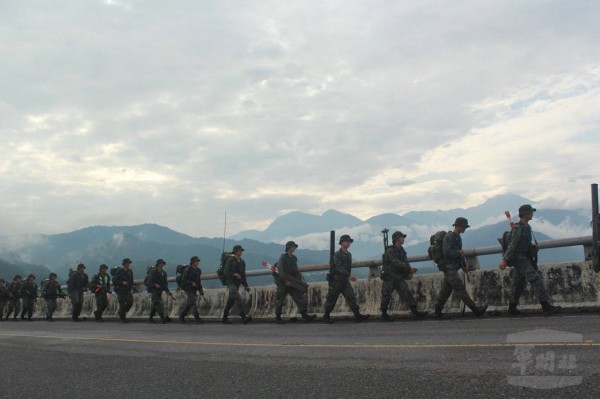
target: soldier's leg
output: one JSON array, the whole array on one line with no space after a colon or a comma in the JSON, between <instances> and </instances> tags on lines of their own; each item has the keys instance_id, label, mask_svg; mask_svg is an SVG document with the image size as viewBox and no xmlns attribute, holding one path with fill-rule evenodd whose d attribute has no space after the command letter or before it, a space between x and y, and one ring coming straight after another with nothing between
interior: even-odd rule
<instances>
[{"instance_id":1,"label":"soldier's leg","mask_svg":"<svg viewBox=\"0 0 600 399\"><path fill-rule=\"evenodd\" d=\"M28 312L29 305L29 301L28 298L24 297L23 296L22 303L23 301L22 306L21 315L20 313L21 320L24 320L26 312Z\"/></svg>"},{"instance_id":2,"label":"soldier's leg","mask_svg":"<svg viewBox=\"0 0 600 399\"><path fill-rule=\"evenodd\" d=\"M407 282L403 279L397 279L394 287L398 293L401 300L407 304L409 308L416 307L417 304Z\"/></svg>"},{"instance_id":3,"label":"soldier's leg","mask_svg":"<svg viewBox=\"0 0 600 399\"><path fill-rule=\"evenodd\" d=\"M154 315L158 312L160 316L160 310L159 310L161 303L160 292L154 289L151 292L151 302L150 317L150 321L154 321L153 320Z\"/></svg>"},{"instance_id":4,"label":"soldier's leg","mask_svg":"<svg viewBox=\"0 0 600 399\"><path fill-rule=\"evenodd\" d=\"M448 275L448 271L445 271L441 289L435 306L435 316L441 319L442 315L442 311L445 304L450 296L452 292L453 288L449 281Z\"/></svg>"},{"instance_id":5,"label":"soldier's leg","mask_svg":"<svg viewBox=\"0 0 600 399\"><path fill-rule=\"evenodd\" d=\"M133 295L131 291L128 291L126 294L125 298L126 300L126 309L125 313L126 313L130 310L133 305Z\"/></svg>"},{"instance_id":6,"label":"soldier's leg","mask_svg":"<svg viewBox=\"0 0 600 399\"><path fill-rule=\"evenodd\" d=\"M338 279L333 279L329 284L328 292L326 298L324 309L325 316L328 317L330 313L333 309L341 292L341 287Z\"/></svg>"},{"instance_id":7,"label":"soldier's leg","mask_svg":"<svg viewBox=\"0 0 600 399\"><path fill-rule=\"evenodd\" d=\"M106 309L108 306L108 296L105 292L101 294L96 296L97 311L97 315L99 319L102 319L103 314Z\"/></svg>"},{"instance_id":8,"label":"soldier's leg","mask_svg":"<svg viewBox=\"0 0 600 399\"><path fill-rule=\"evenodd\" d=\"M275 299L275 312L276 320L281 320L282 309L283 303L288 293L284 285L280 284L277 284L276 294Z\"/></svg>"},{"instance_id":9,"label":"soldier's leg","mask_svg":"<svg viewBox=\"0 0 600 399\"><path fill-rule=\"evenodd\" d=\"M30 320L32 319L35 303L33 299L29 299L29 305L27 315L28 319Z\"/></svg>"},{"instance_id":10,"label":"soldier's leg","mask_svg":"<svg viewBox=\"0 0 600 399\"><path fill-rule=\"evenodd\" d=\"M6 301L4 300L0 300L0 320L3 320L4 318L4 309L5 311Z\"/></svg>"},{"instance_id":11,"label":"soldier's leg","mask_svg":"<svg viewBox=\"0 0 600 399\"><path fill-rule=\"evenodd\" d=\"M127 302L126 293L120 291L117 295L119 306L118 314L120 319L123 320L125 319L127 311L126 309L127 305Z\"/></svg>"},{"instance_id":12,"label":"soldier's leg","mask_svg":"<svg viewBox=\"0 0 600 399\"><path fill-rule=\"evenodd\" d=\"M537 296L540 303L548 302L548 296L543 281L543 277L540 271L534 269L532 265L527 265L523 271L524 276L525 274L525 279L529 282Z\"/></svg>"},{"instance_id":13,"label":"soldier's leg","mask_svg":"<svg viewBox=\"0 0 600 399\"><path fill-rule=\"evenodd\" d=\"M183 319L187 316L187 315L191 307L190 302L190 296L192 295L191 291L187 290L185 292L186 297L186 301L183 309L179 317L181 321Z\"/></svg>"},{"instance_id":14,"label":"soldier's leg","mask_svg":"<svg viewBox=\"0 0 600 399\"><path fill-rule=\"evenodd\" d=\"M510 301L510 305L514 305L515 307L519 304L519 300L523 292L526 285L527 280L522 266L513 266L513 279L511 285Z\"/></svg>"},{"instance_id":15,"label":"soldier's leg","mask_svg":"<svg viewBox=\"0 0 600 399\"><path fill-rule=\"evenodd\" d=\"M348 281L343 285L342 290L342 294L346 300L349 307L352 311L354 315L357 322L360 322L369 318L371 315L364 315L360 313L359 308L354 290L350 282Z\"/></svg>"},{"instance_id":16,"label":"soldier's leg","mask_svg":"<svg viewBox=\"0 0 600 399\"><path fill-rule=\"evenodd\" d=\"M392 276L388 276L386 280L383 280L382 284L381 295L381 303L380 307L384 319L389 319L389 316L387 316L387 311L389 307L394 289L394 282Z\"/></svg>"},{"instance_id":17,"label":"soldier's leg","mask_svg":"<svg viewBox=\"0 0 600 399\"><path fill-rule=\"evenodd\" d=\"M465 284L460 276L458 271L454 270L449 273L449 282L452 286L455 294L478 318L484 315L488 305L483 305L482 307L478 307L468 294Z\"/></svg>"},{"instance_id":18,"label":"soldier's leg","mask_svg":"<svg viewBox=\"0 0 600 399\"><path fill-rule=\"evenodd\" d=\"M307 309L308 305L307 302L307 298L305 295L305 293L299 290L292 288L288 291L292 299L296 305L298 309L298 311L301 315L305 315L307 313Z\"/></svg>"},{"instance_id":19,"label":"soldier's leg","mask_svg":"<svg viewBox=\"0 0 600 399\"><path fill-rule=\"evenodd\" d=\"M8 320L10 315L15 309L14 299L9 299L7 307L6 319Z\"/></svg>"}]
</instances>

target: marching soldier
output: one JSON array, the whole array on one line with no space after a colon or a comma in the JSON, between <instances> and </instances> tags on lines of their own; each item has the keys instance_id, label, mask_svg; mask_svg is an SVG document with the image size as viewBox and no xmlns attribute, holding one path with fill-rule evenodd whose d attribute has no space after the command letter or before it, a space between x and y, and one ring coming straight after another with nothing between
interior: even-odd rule
<instances>
[{"instance_id":1,"label":"marching soldier","mask_svg":"<svg viewBox=\"0 0 600 399\"><path fill-rule=\"evenodd\" d=\"M277 324L285 324L285 322L281 317L283 302L288 294L292 297L293 301L295 302L302 317L305 322L309 322L315 319L316 315L309 315L307 312L307 301L306 294L308 287L303 278L297 266L297 257L293 254L299 246L293 241L288 241L285 246L285 253L280 256L278 263L278 281L275 302L275 312Z\"/></svg>"},{"instance_id":2,"label":"marching soldier","mask_svg":"<svg viewBox=\"0 0 600 399\"><path fill-rule=\"evenodd\" d=\"M533 218L533 213L537 210L528 204L519 207L519 216L520 220L511 231L510 243L502 260L499 266L501 270L505 269L507 265L513 266L514 270L514 275L511 287L511 295L508 313L515 316L522 314L517 308L519 300L528 281L536 292L544 314L549 315L560 310L561 306L553 306L548 301L548 296L544 286L542 274L537 268L534 258L538 250L537 246L532 244L532 231L529 223Z\"/></svg>"},{"instance_id":3,"label":"marching soldier","mask_svg":"<svg viewBox=\"0 0 600 399\"><path fill-rule=\"evenodd\" d=\"M382 319L385 321L393 321L393 319L387 312L393 292L397 291L401 299L408 304L411 311L415 319L420 319L426 316L429 312L421 312L417 310L417 303L406 281L413 274L417 272L417 268L412 268L408 261L406 252L403 247L404 241L407 236L399 231L395 231L392 236L392 241L393 245L386 250L384 257L384 262L381 277L383 281L382 287L381 302Z\"/></svg>"},{"instance_id":4,"label":"marching soldier","mask_svg":"<svg viewBox=\"0 0 600 399\"><path fill-rule=\"evenodd\" d=\"M163 269L166 263L163 259L158 259L155 264L155 269L151 272L149 284L150 287L152 304L150 312L149 321L154 324L153 317L157 312L163 324L171 320L168 316L165 318L162 297L163 290L168 296L173 297L168 287L167 276L166 272Z\"/></svg>"},{"instance_id":5,"label":"marching soldier","mask_svg":"<svg viewBox=\"0 0 600 399\"><path fill-rule=\"evenodd\" d=\"M21 275L15 275L12 282L8 286L9 297L6 316L6 320L8 320L11 313L13 313L13 321L18 321L17 317L20 310L21 286L22 288Z\"/></svg>"},{"instance_id":6,"label":"marching soldier","mask_svg":"<svg viewBox=\"0 0 600 399\"><path fill-rule=\"evenodd\" d=\"M224 311L222 321L226 324L231 324L231 322L228 318L230 310L235 306L244 324L246 324L252 320L251 316L246 316L242 299L239 293L239 288L241 284L248 293L250 290L246 278L246 267L245 262L241 257L242 253L244 250L241 245L235 245L232 250L233 256L230 256L225 265L224 270L224 274L226 279L228 292L229 294Z\"/></svg>"},{"instance_id":7,"label":"marching soldier","mask_svg":"<svg viewBox=\"0 0 600 399\"><path fill-rule=\"evenodd\" d=\"M118 300L119 306L118 314L121 322L125 323L129 322L126 317L127 313L133 305L133 296L132 291L135 287L134 284L133 273L129 266L133 263L128 257L122 260L122 267L117 269L114 280L114 285Z\"/></svg>"},{"instance_id":8,"label":"marching soldier","mask_svg":"<svg viewBox=\"0 0 600 399\"><path fill-rule=\"evenodd\" d=\"M46 303L47 309L46 320L53 323L53 315L57 307L57 298L59 297L64 298L64 294L60 285L57 280L57 273L50 273L47 282L43 284L43 289L42 296Z\"/></svg>"},{"instance_id":9,"label":"marching soldier","mask_svg":"<svg viewBox=\"0 0 600 399\"><path fill-rule=\"evenodd\" d=\"M464 259L464 253L462 250L462 239L459 234L464 233L469 226L467 218L462 217L458 217L453 225L455 229L445 235L443 241L443 252L446 263L446 269L444 272L444 278L441 289L435 309L435 318L448 318L442 312L443 307L453 291L474 314L479 318L484 315L488 305L486 304L479 308L470 297L466 290L465 284L459 275L458 271L465 268Z\"/></svg>"},{"instance_id":10,"label":"marching soldier","mask_svg":"<svg viewBox=\"0 0 600 399\"><path fill-rule=\"evenodd\" d=\"M32 322L32 316L36 301L37 303L38 289L37 284L35 284L36 275L30 274L27 278L23 285L21 289L23 302L22 303L21 320L25 320L25 315L27 315L27 320Z\"/></svg>"},{"instance_id":11,"label":"marching soldier","mask_svg":"<svg viewBox=\"0 0 600 399\"><path fill-rule=\"evenodd\" d=\"M186 297L186 304L179 317L180 323L185 323L185 316L191 311L197 323L202 323L199 313L197 302L198 297L197 293L204 295L203 288L201 282L201 270L199 266L201 259L197 256L193 256L190 260L190 265L186 268L182 277L182 288L184 289Z\"/></svg>"},{"instance_id":12,"label":"marching soldier","mask_svg":"<svg viewBox=\"0 0 600 399\"><path fill-rule=\"evenodd\" d=\"M82 321L79 318L83 305L83 294L87 291L89 283L89 278L85 271L85 264L81 263L77 265L77 269L70 277L67 284L69 296L72 304L72 320L76 322Z\"/></svg>"},{"instance_id":13,"label":"marching soldier","mask_svg":"<svg viewBox=\"0 0 600 399\"><path fill-rule=\"evenodd\" d=\"M103 313L108 306L108 296L111 292L110 286L111 284L111 279L108 273L108 266L105 264L101 264L99 268L99 273L95 274L92 279L90 285L90 290L94 293L96 302L96 309L94 312L95 320L103 323Z\"/></svg>"},{"instance_id":14,"label":"marching soldier","mask_svg":"<svg viewBox=\"0 0 600 399\"><path fill-rule=\"evenodd\" d=\"M354 314L356 321L361 322L368 319L371 316L361 314L356 299L354 291L350 282L356 281L356 277L351 274L352 255L348 250L353 240L349 235L342 235L339 241L340 249L334 255L333 261L329 275L328 273L329 290L327 296L324 312L324 321L329 324L333 323L330 314L334 307L340 294L344 296L348 305Z\"/></svg>"}]
</instances>

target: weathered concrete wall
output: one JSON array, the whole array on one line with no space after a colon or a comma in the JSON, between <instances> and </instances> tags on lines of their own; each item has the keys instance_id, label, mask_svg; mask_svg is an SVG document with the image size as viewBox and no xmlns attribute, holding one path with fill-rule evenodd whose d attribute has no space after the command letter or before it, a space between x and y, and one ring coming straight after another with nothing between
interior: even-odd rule
<instances>
[{"instance_id":1,"label":"weathered concrete wall","mask_svg":"<svg viewBox=\"0 0 600 399\"><path fill-rule=\"evenodd\" d=\"M574 262L568 263L541 265L541 269L544 275L544 281L554 304L558 304L564 307L600 307L600 300L597 289L600 285L600 275L593 272L590 262ZM496 309L502 310L506 309L510 291L510 269L503 271L497 270L477 270L469 274L470 281L466 282L467 289L476 302L490 304L490 310ZM442 284L443 273L415 276L409 283L420 309L433 309ZM251 288L250 294L240 290L248 312L257 318L273 318L275 285ZM353 283L362 313L376 315L380 313L381 279L367 279ZM200 298L198 303L202 318L220 318L227 298L227 292L223 289L205 289L205 298ZM310 313L322 313L328 288L327 283L310 284L308 295ZM128 314L130 318L148 318L151 303L149 294L134 294L134 305ZM185 302L185 294L177 291L172 299L165 296L165 307L172 318L176 318ZM521 300L521 308L539 309L539 305L531 289L528 285ZM93 317L95 302L94 295L85 295L82 317ZM395 293L389 310L393 314L405 314L408 310ZM60 300L55 317L70 317L71 305L68 299ZM334 310L334 315L340 316L351 315L344 299L340 296ZM444 308L446 312L456 313L461 311L462 304L452 296ZM109 299L109 306L105 313L105 317L116 317L118 305L114 294ZM289 316L296 316L296 307L288 296L284 312ZM38 300L35 317L45 317L45 304L43 300Z\"/></svg>"}]
</instances>

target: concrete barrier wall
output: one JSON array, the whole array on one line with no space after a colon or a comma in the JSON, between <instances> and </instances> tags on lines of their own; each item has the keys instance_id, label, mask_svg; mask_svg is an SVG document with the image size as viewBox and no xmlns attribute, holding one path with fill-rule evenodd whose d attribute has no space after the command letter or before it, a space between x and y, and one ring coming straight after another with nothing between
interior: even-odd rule
<instances>
[{"instance_id":1,"label":"concrete barrier wall","mask_svg":"<svg viewBox=\"0 0 600 399\"><path fill-rule=\"evenodd\" d=\"M593 272L590 262L565 263L542 265L540 268L544 276L544 281L553 303L566 307L590 308L600 306L600 300L597 289L600 285L600 275ZM479 270L469 273L469 281L465 283L471 296L478 303L488 303L491 309L503 310L507 309L510 290L510 268L504 271L496 270ZM246 305L246 309L254 318L265 319L274 318L275 285L252 287L250 293L240 290ZM443 281L442 272L421 276L416 275L409 283L415 297L421 310L433 310ZM373 315L380 315L381 279L358 280L353 284L362 312ZM226 289L206 289L204 298L200 297L198 303L201 317L209 319L221 318L227 297ZM327 282L310 284L308 293L309 313L322 313L328 289ZM151 304L149 293L134 294L134 304L127 317L132 318L148 318ZM185 293L175 291L173 299L164 296L165 308L172 318L177 318L185 303ZM521 309L539 309L540 307L529 285L521 299ZM92 318L95 307L95 296L85 294L82 317ZM406 314L408 310L395 292L389 309L391 314ZM68 299L58 299L58 308L54 317L70 317L71 305ZM332 314L336 316L348 316L352 314L341 295ZM109 295L109 308L105 311L105 317L116 317L118 305L115 295ZM461 312L462 304L452 296L446 304L445 312L456 313ZM296 307L288 296L283 315L296 316ZM34 317L45 317L46 303L40 299L37 303Z\"/></svg>"}]
</instances>

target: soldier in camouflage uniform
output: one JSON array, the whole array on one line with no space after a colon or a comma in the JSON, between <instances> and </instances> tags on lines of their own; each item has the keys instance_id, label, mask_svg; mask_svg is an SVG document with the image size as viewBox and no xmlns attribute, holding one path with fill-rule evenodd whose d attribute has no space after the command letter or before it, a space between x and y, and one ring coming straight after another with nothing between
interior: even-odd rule
<instances>
[{"instance_id":1,"label":"soldier in camouflage uniform","mask_svg":"<svg viewBox=\"0 0 600 399\"><path fill-rule=\"evenodd\" d=\"M244 324L246 324L252 320L252 316L246 316L242 299L239 293L239 288L241 284L248 293L250 290L246 278L246 267L245 262L241 257L242 253L244 250L241 245L235 245L232 250L233 256L230 256L226 262L224 268L224 274L226 279L228 292L229 294L224 311L222 321L226 324L231 324L231 322L228 318L230 310L235 306L240 315Z\"/></svg>"},{"instance_id":2,"label":"soldier in camouflage uniform","mask_svg":"<svg viewBox=\"0 0 600 399\"><path fill-rule=\"evenodd\" d=\"M99 268L99 272L92 277L90 284L90 290L94 293L96 302L96 309L94 312L95 321L103 322L103 313L108 306L108 296L111 292L110 285L111 287L111 279L108 273L108 266L105 264L101 264Z\"/></svg>"},{"instance_id":3,"label":"soldier in camouflage uniform","mask_svg":"<svg viewBox=\"0 0 600 399\"><path fill-rule=\"evenodd\" d=\"M133 274L132 270L129 268L132 262L128 257L122 260L122 267L118 268L115 274L114 283L115 291L117 295L119 306L118 314L121 322L128 323L126 317L127 313L133 305L133 296L132 292L135 288Z\"/></svg>"},{"instance_id":4,"label":"soldier in camouflage uniform","mask_svg":"<svg viewBox=\"0 0 600 399\"><path fill-rule=\"evenodd\" d=\"M190 260L190 265L185 270L182 277L182 288L184 289L186 296L186 304L179 318L180 322L185 324L185 316L191 311L197 323L203 323L200 317L197 302L198 297L197 292L204 296L203 288L201 282L201 269L198 267L201 260L198 256L193 256Z\"/></svg>"},{"instance_id":5,"label":"soldier in camouflage uniform","mask_svg":"<svg viewBox=\"0 0 600 399\"><path fill-rule=\"evenodd\" d=\"M469 226L466 218L458 217L453 225L455 230L449 232L444 236L443 243L443 252L446 263L446 269L444 272L444 278L439 296L435 308L435 318L448 318L442 314L443 307L453 291L456 296L479 318L484 315L487 308L487 303L481 307L477 306L467 293L465 285L458 272L461 269L465 269L464 256L462 249L462 239L459 234L464 233Z\"/></svg>"},{"instance_id":6,"label":"soldier in camouflage uniform","mask_svg":"<svg viewBox=\"0 0 600 399\"><path fill-rule=\"evenodd\" d=\"M404 242L406 235L399 231L395 231L392 236L392 246L387 249L384 256L384 261L381 275L382 283L381 303L382 319L385 321L393 321L393 319L387 312L394 291L398 292L399 296L409 307L415 319L420 319L426 316L429 312L421 312L417 310L417 304L406 280L412 278L412 275L417 272L417 268L412 268L408 261L406 252L403 247Z\"/></svg>"},{"instance_id":7,"label":"soldier in camouflage uniform","mask_svg":"<svg viewBox=\"0 0 600 399\"><path fill-rule=\"evenodd\" d=\"M38 289L37 284L35 284L36 275L30 274L27 278L23 285L21 289L22 297L23 301L22 302L21 321L25 319L25 315L27 315L27 320L32 322L32 317L34 308L37 301L38 293L37 294Z\"/></svg>"},{"instance_id":8,"label":"soldier in camouflage uniform","mask_svg":"<svg viewBox=\"0 0 600 399\"><path fill-rule=\"evenodd\" d=\"M6 320L8 320L11 313L13 313L13 321L18 321L17 317L20 310L21 286L22 286L21 277L20 275L15 275L14 280L8 285L9 298L7 307Z\"/></svg>"},{"instance_id":9,"label":"soldier in camouflage uniform","mask_svg":"<svg viewBox=\"0 0 600 399\"><path fill-rule=\"evenodd\" d=\"M69 296L72 304L72 320L76 322L82 321L78 317L81 313L83 304L83 294L87 291L89 283L89 278L85 271L85 265L81 262L77 267L77 271L72 273L67 284Z\"/></svg>"},{"instance_id":10,"label":"soldier in camouflage uniform","mask_svg":"<svg viewBox=\"0 0 600 399\"><path fill-rule=\"evenodd\" d=\"M61 287L57 280L57 276L56 273L50 273L47 281L43 287L42 296L46 303L47 312L46 310L46 320L52 322L53 322L53 315L57 307L57 297L65 298Z\"/></svg>"},{"instance_id":11,"label":"soldier in camouflage uniform","mask_svg":"<svg viewBox=\"0 0 600 399\"><path fill-rule=\"evenodd\" d=\"M283 302L288 294L292 297L293 301L295 302L302 317L305 322L309 322L315 319L317 315L309 315L307 312L307 301L306 292L308 287L305 288L304 280L297 266L297 257L293 254L298 246L294 241L287 241L285 248L286 252L279 257L278 266L277 288L275 300L275 314L277 324L285 324L285 322L281 317Z\"/></svg>"},{"instance_id":12,"label":"soldier in camouflage uniform","mask_svg":"<svg viewBox=\"0 0 600 399\"><path fill-rule=\"evenodd\" d=\"M0 321L4 320L4 313L5 307L10 297L9 291L8 290L6 286L6 281L2 278L0 278Z\"/></svg>"},{"instance_id":13,"label":"soldier in camouflage uniform","mask_svg":"<svg viewBox=\"0 0 600 399\"><path fill-rule=\"evenodd\" d=\"M357 323L369 318L371 316L361 314L358 306L353 288L350 282L356 281L356 277L351 274L352 256L348 249L354 240L348 235L341 235L339 242L340 248L334 255L333 261L330 267L330 271L328 275L329 289L326 300L323 320L330 325L334 321L330 318L330 314L334 307L340 294L344 296L349 307L354 314Z\"/></svg>"},{"instance_id":14,"label":"soldier in camouflage uniform","mask_svg":"<svg viewBox=\"0 0 600 399\"><path fill-rule=\"evenodd\" d=\"M165 317L164 312L164 307L162 299L163 290L168 296L173 297L168 287L167 274L163 269L166 262L162 259L158 259L155 264L155 268L151 272L149 280L149 288L150 286L152 304L150 312L149 320L152 324L154 322L153 317L157 312L163 324L171 320L169 317Z\"/></svg>"},{"instance_id":15,"label":"soldier in camouflage uniform","mask_svg":"<svg viewBox=\"0 0 600 399\"><path fill-rule=\"evenodd\" d=\"M532 231L529 223L533 217L533 213L537 210L528 204L519 207L519 216L520 220L512 229L510 235L510 242L499 267L503 271L507 265L513 266L514 270L514 275L511 287L511 295L508 312L512 315L518 315L522 314L517 308L519 300L528 281L536 292L544 314L547 315L557 312L562 307L551 305L548 301L548 296L544 286L542 274L537 268L537 264L534 265L534 257L538 250L537 246L532 244Z\"/></svg>"}]
</instances>

